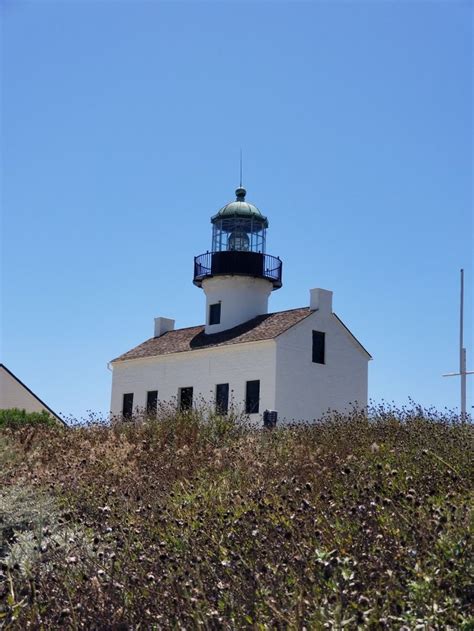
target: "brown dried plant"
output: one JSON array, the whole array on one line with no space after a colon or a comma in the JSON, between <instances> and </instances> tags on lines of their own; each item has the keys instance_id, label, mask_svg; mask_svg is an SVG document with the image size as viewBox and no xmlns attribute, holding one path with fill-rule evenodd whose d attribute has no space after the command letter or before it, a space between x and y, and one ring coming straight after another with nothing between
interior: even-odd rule
<instances>
[{"instance_id":1,"label":"brown dried plant","mask_svg":"<svg viewBox=\"0 0 474 631\"><path fill-rule=\"evenodd\" d=\"M472 426L431 410L395 410L382 407L346 416L333 414L318 422L256 431L237 415L217 416L202 407L184 414L164 405L154 420L138 414L132 421L95 422L66 429L59 427L4 429L0 434L0 555L0 626L6 629L298 629L469 629L473 619L472 483L473 479Z\"/></svg>"}]
</instances>

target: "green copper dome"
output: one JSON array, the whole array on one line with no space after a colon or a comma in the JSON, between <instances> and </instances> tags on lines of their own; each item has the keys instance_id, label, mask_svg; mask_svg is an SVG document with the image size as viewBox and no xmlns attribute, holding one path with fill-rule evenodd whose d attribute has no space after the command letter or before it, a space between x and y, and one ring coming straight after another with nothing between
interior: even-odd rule
<instances>
[{"instance_id":1,"label":"green copper dome","mask_svg":"<svg viewBox=\"0 0 474 631\"><path fill-rule=\"evenodd\" d=\"M219 212L210 219L213 224L217 220L235 217L242 218L247 218L256 220L266 228L268 227L268 220L255 205L245 201L246 190L242 187L236 188L236 200L227 204L219 210Z\"/></svg>"}]
</instances>

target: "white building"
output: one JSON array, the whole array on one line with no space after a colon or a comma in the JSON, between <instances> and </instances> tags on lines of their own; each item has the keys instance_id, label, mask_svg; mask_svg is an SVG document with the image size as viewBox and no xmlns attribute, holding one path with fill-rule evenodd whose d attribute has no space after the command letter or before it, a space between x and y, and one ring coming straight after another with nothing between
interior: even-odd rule
<instances>
[{"instance_id":1,"label":"white building","mask_svg":"<svg viewBox=\"0 0 474 631\"><path fill-rule=\"evenodd\" d=\"M0 409L10 409L15 408L24 410L29 413L34 412L40 412L45 411L63 424L64 420L60 417L14 374L4 365L0 363Z\"/></svg>"},{"instance_id":2,"label":"white building","mask_svg":"<svg viewBox=\"0 0 474 631\"><path fill-rule=\"evenodd\" d=\"M112 414L128 416L137 408L153 413L158 401L175 401L183 410L202 398L224 412L231 406L247 413L259 425L265 409L278 412L278 422L317 419L329 410L344 411L354 406L366 407L368 395L368 362L371 356L332 310L332 292L322 289L311 289L309 306L268 314L268 300L271 292L282 287L282 260L266 254L266 233L268 221L255 206L245 201L246 190L238 187L235 201L224 206L211 220L213 227L212 250L194 258L194 284L203 289L206 299L204 325L174 330L174 320L161 317L155 319L154 336L135 348L114 359L110 364L113 373L111 407Z\"/></svg>"}]
</instances>

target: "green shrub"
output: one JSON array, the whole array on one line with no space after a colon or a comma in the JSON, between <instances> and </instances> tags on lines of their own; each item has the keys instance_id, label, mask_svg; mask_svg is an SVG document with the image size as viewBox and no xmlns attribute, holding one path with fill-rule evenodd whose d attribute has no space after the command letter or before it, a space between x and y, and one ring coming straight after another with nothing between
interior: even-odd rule
<instances>
[{"instance_id":1,"label":"green shrub","mask_svg":"<svg viewBox=\"0 0 474 631\"><path fill-rule=\"evenodd\" d=\"M0 428L18 428L33 425L56 425L57 421L50 414L45 411L37 412L27 412L24 409L13 408L9 409L0 409Z\"/></svg>"}]
</instances>

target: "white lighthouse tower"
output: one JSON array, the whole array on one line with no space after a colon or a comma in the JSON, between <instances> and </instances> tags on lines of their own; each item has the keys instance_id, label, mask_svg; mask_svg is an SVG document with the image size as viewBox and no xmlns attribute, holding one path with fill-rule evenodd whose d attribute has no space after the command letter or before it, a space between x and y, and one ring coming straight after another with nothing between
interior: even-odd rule
<instances>
[{"instance_id":1,"label":"white lighthouse tower","mask_svg":"<svg viewBox=\"0 0 474 631\"><path fill-rule=\"evenodd\" d=\"M211 251L195 257L194 274L194 284L203 289L206 297L205 334L212 334L227 330L261 315L268 314L268 299L271 292L282 287L282 262L279 258L266 254L266 231L268 227L268 220L257 207L245 200L246 190L240 186L236 191L236 200L226 205L210 219L213 227Z\"/></svg>"},{"instance_id":2,"label":"white lighthouse tower","mask_svg":"<svg viewBox=\"0 0 474 631\"><path fill-rule=\"evenodd\" d=\"M240 186L236 191L236 198L212 217L212 249L194 258L193 283L204 291L206 299L205 317L195 326L175 329L175 320L168 317L155 317L153 336L110 362L112 373L111 413L129 419L137 409L156 417L159 402L175 405L183 412L205 402L216 414L225 415L232 410L246 415L255 426L271 422L309 421L319 418L329 410L343 412L356 406L363 409L367 406L368 366L371 356L332 310L332 291L319 288L310 289L307 305L272 313L267 312L270 293L282 287L282 260L266 253L266 235L268 220L257 207L245 200L246 190Z\"/></svg>"}]
</instances>

